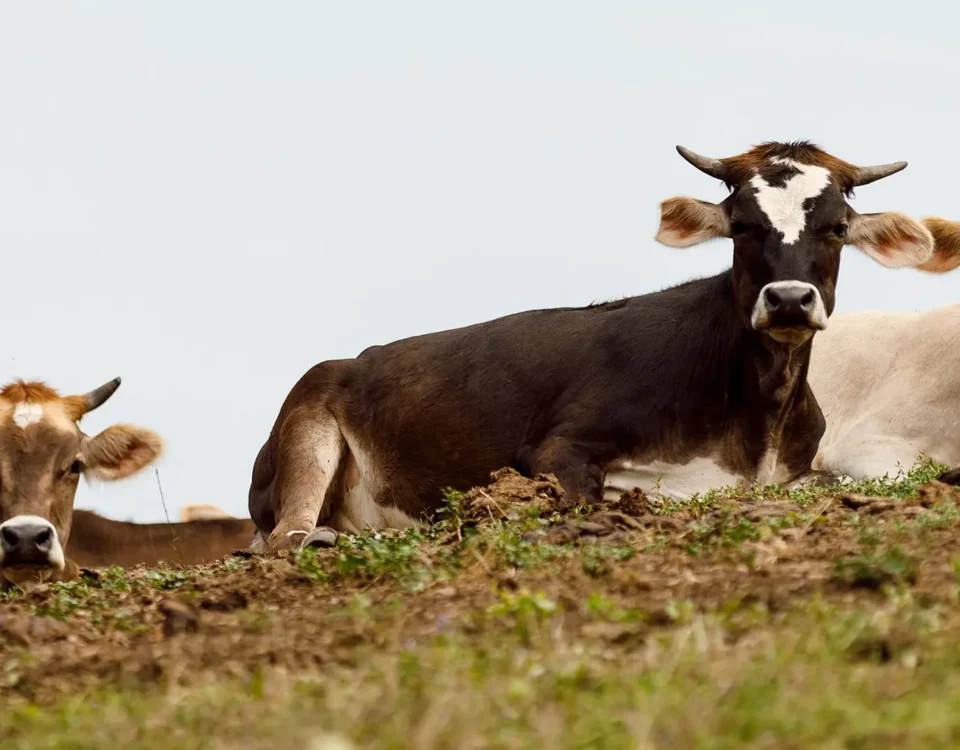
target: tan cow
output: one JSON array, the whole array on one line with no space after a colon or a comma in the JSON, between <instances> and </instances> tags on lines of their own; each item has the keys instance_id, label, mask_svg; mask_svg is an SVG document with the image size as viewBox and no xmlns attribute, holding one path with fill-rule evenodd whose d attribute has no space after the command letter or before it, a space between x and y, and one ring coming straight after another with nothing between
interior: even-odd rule
<instances>
[{"instance_id":1,"label":"tan cow","mask_svg":"<svg viewBox=\"0 0 960 750\"><path fill-rule=\"evenodd\" d=\"M180 512L179 517L181 522L186 522L200 520L214 519L233 518L218 506L211 504L199 503L183 506Z\"/></svg>"},{"instance_id":2,"label":"tan cow","mask_svg":"<svg viewBox=\"0 0 960 750\"><path fill-rule=\"evenodd\" d=\"M915 312L872 311L835 314L826 330L819 333L814 342L808 379L826 419L826 428L812 469L857 479L896 474L911 467L920 453L948 466L960 466L960 321L960 304ZM928 218L925 223L935 239L936 251L933 262L918 267L924 270L946 273L960 265L960 223Z\"/></svg>"},{"instance_id":3,"label":"tan cow","mask_svg":"<svg viewBox=\"0 0 960 750\"><path fill-rule=\"evenodd\" d=\"M200 506L203 517L174 523L156 523L144 524L112 520L86 510L75 510L73 514L73 526L68 549L70 559L78 565L86 568L129 567L142 564L152 566L164 563L171 565L194 565L208 563L219 559L235 550L248 548L256 528L250 518L234 518L214 506ZM191 516L195 508L187 505L180 516Z\"/></svg>"},{"instance_id":4,"label":"tan cow","mask_svg":"<svg viewBox=\"0 0 960 750\"><path fill-rule=\"evenodd\" d=\"M74 499L80 476L111 481L131 476L155 460L162 451L162 438L146 428L122 424L114 425L91 437L82 432L78 424L85 414L99 407L117 390L121 382L118 378L84 395L63 397L43 383L16 381L0 390L0 589L14 584L30 586L42 581L69 580L76 577L79 566L67 557L72 525Z\"/></svg>"}]
</instances>

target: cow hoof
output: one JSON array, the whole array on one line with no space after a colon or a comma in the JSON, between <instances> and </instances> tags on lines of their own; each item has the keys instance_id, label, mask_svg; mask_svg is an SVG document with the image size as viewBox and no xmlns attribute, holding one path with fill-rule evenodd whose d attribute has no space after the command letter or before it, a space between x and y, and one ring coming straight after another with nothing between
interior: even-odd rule
<instances>
[{"instance_id":1,"label":"cow hoof","mask_svg":"<svg viewBox=\"0 0 960 750\"><path fill-rule=\"evenodd\" d=\"M267 544L268 550L275 553L286 551L290 551L302 548L302 542L309 532L302 530L293 530L285 533L278 534L275 532L270 535Z\"/></svg>"},{"instance_id":2,"label":"cow hoof","mask_svg":"<svg viewBox=\"0 0 960 750\"><path fill-rule=\"evenodd\" d=\"M269 546L267 541L261 532L257 530L249 546L250 551L256 554L262 554L269 551Z\"/></svg>"},{"instance_id":3,"label":"cow hoof","mask_svg":"<svg viewBox=\"0 0 960 750\"><path fill-rule=\"evenodd\" d=\"M331 547L335 546L338 538L338 532L331 528L327 527L317 527L304 538L301 544L301 549L309 547L319 548L320 547Z\"/></svg>"}]
</instances>

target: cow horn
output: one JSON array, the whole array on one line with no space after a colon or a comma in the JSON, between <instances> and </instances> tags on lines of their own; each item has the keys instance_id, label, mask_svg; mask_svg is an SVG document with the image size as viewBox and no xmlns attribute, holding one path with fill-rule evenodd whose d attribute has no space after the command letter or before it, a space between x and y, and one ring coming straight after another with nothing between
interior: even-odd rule
<instances>
[{"instance_id":1,"label":"cow horn","mask_svg":"<svg viewBox=\"0 0 960 750\"><path fill-rule=\"evenodd\" d=\"M907 167L908 163L904 161L894 163L874 166L862 167L858 167L858 174L856 186L866 185L893 174L897 173Z\"/></svg>"},{"instance_id":2,"label":"cow horn","mask_svg":"<svg viewBox=\"0 0 960 750\"><path fill-rule=\"evenodd\" d=\"M122 379L118 377L93 390L82 396L85 414L96 409L109 399L119 387Z\"/></svg>"},{"instance_id":3,"label":"cow horn","mask_svg":"<svg viewBox=\"0 0 960 750\"><path fill-rule=\"evenodd\" d=\"M682 146L678 145L676 148L679 154L687 161L695 167L706 174L721 180L724 180L727 174L727 170L721 160L702 156Z\"/></svg>"}]
</instances>

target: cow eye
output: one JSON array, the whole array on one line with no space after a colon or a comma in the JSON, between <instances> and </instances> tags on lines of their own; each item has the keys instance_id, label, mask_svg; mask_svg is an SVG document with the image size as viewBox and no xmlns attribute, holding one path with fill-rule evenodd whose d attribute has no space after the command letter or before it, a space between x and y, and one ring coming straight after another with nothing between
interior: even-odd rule
<instances>
[{"instance_id":1,"label":"cow eye","mask_svg":"<svg viewBox=\"0 0 960 750\"><path fill-rule=\"evenodd\" d=\"M70 473L75 475L81 473L83 469L83 463L79 460L75 460L71 465L69 469Z\"/></svg>"},{"instance_id":2,"label":"cow eye","mask_svg":"<svg viewBox=\"0 0 960 750\"><path fill-rule=\"evenodd\" d=\"M841 223L835 226L833 230L834 235L840 238L844 238L846 236L848 228L847 224Z\"/></svg>"},{"instance_id":3,"label":"cow eye","mask_svg":"<svg viewBox=\"0 0 960 750\"><path fill-rule=\"evenodd\" d=\"M731 234L735 236L737 235L741 235L749 231L750 227L746 223L738 221L733 221L731 224Z\"/></svg>"}]
</instances>

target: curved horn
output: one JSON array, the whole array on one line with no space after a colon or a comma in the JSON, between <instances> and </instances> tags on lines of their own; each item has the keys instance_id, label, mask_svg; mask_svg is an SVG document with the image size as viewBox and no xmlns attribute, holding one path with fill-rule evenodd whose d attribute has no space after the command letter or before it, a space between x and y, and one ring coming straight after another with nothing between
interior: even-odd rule
<instances>
[{"instance_id":1,"label":"curved horn","mask_svg":"<svg viewBox=\"0 0 960 750\"><path fill-rule=\"evenodd\" d=\"M728 171L721 161L722 160L702 156L682 146L677 145L676 148L679 154L692 165L708 175L724 181Z\"/></svg>"},{"instance_id":2,"label":"curved horn","mask_svg":"<svg viewBox=\"0 0 960 750\"><path fill-rule=\"evenodd\" d=\"M893 174L897 173L907 167L908 163L904 161L894 163L874 166L862 167L858 167L858 177L856 182L856 186L866 185Z\"/></svg>"},{"instance_id":3,"label":"curved horn","mask_svg":"<svg viewBox=\"0 0 960 750\"><path fill-rule=\"evenodd\" d=\"M83 402L84 410L84 414L96 409L109 399L119 387L122 379L118 377L91 391L81 397Z\"/></svg>"}]
</instances>

